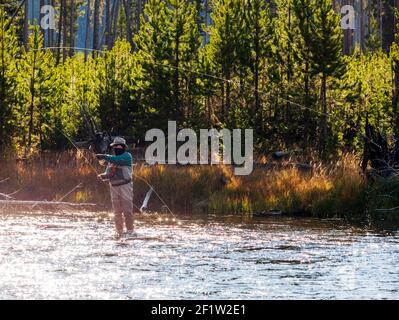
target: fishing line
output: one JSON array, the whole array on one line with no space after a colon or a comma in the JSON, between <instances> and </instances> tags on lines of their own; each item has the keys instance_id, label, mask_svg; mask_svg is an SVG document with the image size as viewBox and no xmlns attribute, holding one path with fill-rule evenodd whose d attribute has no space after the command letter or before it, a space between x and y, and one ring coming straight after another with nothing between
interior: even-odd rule
<instances>
[{"instance_id":1,"label":"fishing line","mask_svg":"<svg viewBox=\"0 0 399 320\"><path fill-rule=\"evenodd\" d=\"M96 174L97 176L100 174L96 167L92 165L91 161L73 141L64 131L59 128L55 126L53 127L60 132L72 145L81 155ZM150 188L152 188L155 194L162 203L168 210L169 213L175 218L177 217L163 199L156 191L154 187L144 178L134 173L134 169L133 172L133 176L138 179L142 181ZM126 200L130 200L127 197L122 194L119 194ZM53 130L53 128L48 125L44 123L45 126L50 129ZM140 210L135 204L133 204L136 208Z\"/></svg>"},{"instance_id":2,"label":"fishing line","mask_svg":"<svg viewBox=\"0 0 399 320\"><path fill-rule=\"evenodd\" d=\"M152 61L151 63L165 68L169 68L183 71L223 81L224 82L232 84L234 80L230 79L227 79L207 73L200 72L190 69L163 64L158 62ZM284 101L305 110L315 113L319 115L328 117L332 117L336 120L340 121L340 119L335 115L329 113L325 113L315 109L298 103L283 97L277 96L278 100ZM47 48L33 49L34 50L59 49L72 49L86 51L84 50L105 53L110 52L99 49L95 49L75 47L45 47ZM172 212L165 202L160 197L154 188L154 192L172 215ZM262 93L270 96L272 92L266 92L265 90L261 90L257 89L258 93ZM372 143L372 140L364 134L360 133L360 135L366 140ZM150 187L152 187L144 178L136 176L137 178L142 180ZM244 82L240 84L251 88L254 86ZM140 52L151 58L151 55L144 52ZM78 150L78 148L74 145Z\"/></svg>"},{"instance_id":3,"label":"fishing line","mask_svg":"<svg viewBox=\"0 0 399 320\"><path fill-rule=\"evenodd\" d=\"M184 71L202 76L219 80L227 83L234 84L234 79L228 79L207 73L201 72L196 71L182 67L177 67L169 64L169 65L158 62L152 61L150 63L161 67ZM84 51L93 51L102 53L106 54L110 52L106 50L85 48L77 47L43 47L45 48L33 49L31 50L35 51L51 49L74 49ZM311 111L320 115L327 116L333 116L329 113L325 113L303 105L295 102L291 100L277 96L277 99L290 103L304 109ZM257 90L258 92L264 94L269 95L272 93L261 90ZM140 52L148 56L152 58L150 54L144 52ZM250 84L244 83L245 86L252 87Z\"/></svg>"},{"instance_id":4,"label":"fishing line","mask_svg":"<svg viewBox=\"0 0 399 320\"><path fill-rule=\"evenodd\" d=\"M298 107L302 109L310 111L317 114L321 116L323 116L335 119L336 121L340 121L341 119L336 115L327 112L327 113L306 106L280 96L277 96L277 99L289 103ZM224 78L214 76L210 74L203 73L199 73L195 71L183 68L170 65L167 65L155 62L152 62L153 64L164 67L175 69L181 69L181 70L197 74L203 75L208 77L215 78L228 83L233 83L233 80L229 80ZM257 93L262 93L266 95L271 95L271 91L267 92L264 90L259 90L258 88ZM368 141L374 144L375 144L371 139L362 133L360 133L361 136ZM245 82L240 84L248 87L253 88L253 86ZM147 54L149 57L153 57L151 55ZM343 121L346 122L348 121Z\"/></svg>"},{"instance_id":5,"label":"fishing line","mask_svg":"<svg viewBox=\"0 0 399 320\"><path fill-rule=\"evenodd\" d=\"M53 46L49 47L45 47L37 49L30 49L33 51L45 50L50 49L50 50L53 49L73 49L79 51L86 51L99 52L103 52L103 50L94 49L78 47L62 47Z\"/></svg>"},{"instance_id":6,"label":"fishing line","mask_svg":"<svg viewBox=\"0 0 399 320\"><path fill-rule=\"evenodd\" d=\"M200 72L189 69L182 67L178 67L154 61L152 61L149 63L160 66L164 68L168 68L182 71L191 73L210 78L219 80L231 84L235 82L231 79L228 79L221 77L213 75L209 73ZM282 98L281 96L277 96L277 99L291 104L303 109L313 112L322 116L331 117L331 116L338 120L338 117L330 114L322 112L298 103L286 98ZM85 51L91 51L103 53L107 54L109 51L105 50L75 47L45 47L47 48L33 49L34 50L61 49L71 49ZM155 194L162 203L168 210L169 213L175 216L172 211L166 203L162 198L156 191L154 187L145 179L133 173L134 177L142 181L149 187L153 189ZM55 127L79 152L80 150L72 140L69 136L68 136L59 128ZM98 174L97 169L93 166L88 158L82 152L82 155L87 161L90 167ZM260 93L265 94L270 96L271 93L264 90L256 90ZM244 85L252 88L253 86L245 82L240 84L245 84ZM142 51L139 53L143 53L149 57L154 58L150 55ZM53 128L47 126L51 129ZM363 137L368 138L363 135Z\"/></svg>"},{"instance_id":7,"label":"fishing line","mask_svg":"<svg viewBox=\"0 0 399 320\"><path fill-rule=\"evenodd\" d=\"M230 84L234 83L234 79L228 79L206 73L199 72L181 67L177 67L172 65L168 65L161 63L153 61L152 64L160 66L177 70L180 70L204 76L211 78L217 79ZM325 113L314 109L284 98L277 96L277 99L279 99L297 106L304 109L314 112L320 115L331 116L329 113ZM258 93L262 93L270 96L271 93L263 90L257 90ZM253 86L247 83L242 83L240 84L252 88ZM151 55L144 52L148 57L152 58L152 56Z\"/></svg>"}]
</instances>

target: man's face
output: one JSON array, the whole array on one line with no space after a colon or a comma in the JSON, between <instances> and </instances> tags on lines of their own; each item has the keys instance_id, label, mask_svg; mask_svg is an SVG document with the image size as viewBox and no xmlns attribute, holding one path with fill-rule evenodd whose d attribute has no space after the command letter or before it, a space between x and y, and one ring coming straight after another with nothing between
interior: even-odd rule
<instances>
[{"instance_id":1,"label":"man's face","mask_svg":"<svg viewBox=\"0 0 399 320\"><path fill-rule=\"evenodd\" d=\"M118 145L116 146L115 146L111 149L113 149L113 153L116 155L122 154L124 151L124 150L123 146Z\"/></svg>"}]
</instances>

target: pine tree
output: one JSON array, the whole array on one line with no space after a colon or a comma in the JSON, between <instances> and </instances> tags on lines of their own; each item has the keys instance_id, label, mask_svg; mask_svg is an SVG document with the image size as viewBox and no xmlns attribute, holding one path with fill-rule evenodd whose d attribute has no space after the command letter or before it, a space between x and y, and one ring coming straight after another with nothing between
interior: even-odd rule
<instances>
[{"instance_id":1,"label":"pine tree","mask_svg":"<svg viewBox=\"0 0 399 320\"><path fill-rule=\"evenodd\" d=\"M59 107L52 109L59 112L58 121L61 125L63 129L68 135L84 139L93 135L97 128L93 127L91 121L93 118L98 123L99 117L100 83L101 79L99 75L99 65L102 65L95 59L89 58L85 59L81 54L77 54L72 59L68 59L64 64L54 71L60 74L57 87L61 88L60 92L61 96L58 97L58 101L54 101L54 105Z\"/></svg>"},{"instance_id":2,"label":"pine tree","mask_svg":"<svg viewBox=\"0 0 399 320\"><path fill-rule=\"evenodd\" d=\"M291 96L295 93L296 89L294 85L295 77L295 66L293 41L296 37L295 18L293 10L293 0L276 0L275 42L277 46L274 63L276 66L274 81L276 86L276 93L275 106L272 119L271 118L272 125L276 130L283 141L281 142L287 145L292 144L295 137L293 122L293 106L291 102Z\"/></svg>"},{"instance_id":3,"label":"pine tree","mask_svg":"<svg viewBox=\"0 0 399 320\"><path fill-rule=\"evenodd\" d=\"M245 37L249 40L248 46L249 50L249 66L252 73L255 102L253 110L249 115L253 120L253 124L258 128L261 126L262 120L261 100L260 87L261 76L267 69L270 58L272 56L273 46L273 37L274 33L272 20L268 2L264 0L246 0L247 9L243 12L246 16L246 22L245 27L246 31L239 42L242 44L246 45Z\"/></svg>"},{"instance_id":4,"label":"pine tree","mask_svg":"<svg viewBox=\"0 0 399 320\"><path fill-rule=\"evenodd\" d=\"M187 71L193 67L192 61L196 59L201 42L197 21L197 12L194 4L190 4L185 0L170 0L166 13L168 18L168 23L167 27L169 31L172 50L173 80L173 91L174 107L172 112L176 120L183 120L181 116L187 115L188 111L183 108L182 102L185 97L184 92L187 84L191 90L193 83L190 79L192 79Z\"/></svg>"},{"instance_id":5,"label":"pine tree","mask_svg":"<svg viewBox=\"0 0 399 320\"><path fill-rule=\"evenodd\" d=\"M181 0L162 1L158 0L150 0L145 7L142 19L140 31L135 38L135 43L138 50L137 55L143 69L143 78L144 82L143 93L143 98L148 109L148 117L161 126L165 126L165 119L183 120L188 110L183 103L192 93L193 79L187 69L193 69L200 45L200 37L198 27L196 23L196 13L195 6Z\"/></svg>"},{"instance_id":6,"label":"pine tree","mask_svg":"<svg viewBox=\"0 0 399 320\"><path fill-rule=\"evenodd\" d=\"M390 57L381 50L374 52L370 52L364 55L359 54L347 58L347 70L343 76L339 81L339 86L332 91L332 97L336 99L340 103L335 103L336 107L331 112L334 116L331 122L334 127L334 133L339 147L354 148L358 150L362 149L364 140L362 135L367 120L369 124L387 133L391 133L395 130L392 125L395 119L395 114L393 110L391 97L392 93L392 78L385 76L391 72L391 64Z\"/></svg>"},{"instance_id":7,"label":"pine tree","mask_svg":"<svg viewBox=\"0 0 399 320\"><path fill-rule=\"evenodd\" d=\"M24 125L20 127L22 139L21 143L25 146L25 156L38 144L44 149L44 140L47 129L46 125L50 116L49 112L51 108L52 90L54 87L53 69L55 65L51 52L48 50L43 50L43 36L37 26L31 28L31 32L28 43L28 50L24 51L17 65L18 74L17 79L17 91L19 110L19 122Z\"/></svg>"},{"instance_id":8,"label":"pine tree","mask_svg":"<svg viewBox=\"0 0 399 320\"><path fill-rule=\"evenodd\" d=\"M138 84L141 71L136 62L136 56L132 54L130 44L126 41L118 40L112 50L107 52L97 61L98 77L100 82L99 89L99 102L98 113L104 130L112 131L115 134L121 134L128 133L135 134L136 122L135 116L139 109L137 84Z\"/></svg>"},{"instance_id":9,"label":"pine tree","mask_svg":"<svg viewBox=\"0 0 399 320\"><path fill-rule=\"evenodd\" d=\"M10 20L6 18L5 11L0 6L0 150L7 144L9 143L12 136L14 127L13 124L13 117L12 108L14 101L15 77L16 73L15 64L18 52L18 47L15 29L12 25L7 29L6 28L9 24Z\"/></svg>"},{"instance_id":10,"label":"pine tree","mask_svg":"<svg viewBox=\"0 0 399 320\"><path fill-rule=\"evenodd\" d=\"M304 39L309 49L309 56L313 74L319 76L321 84L320 87L321 112L322 114L320 122L320 141L319 146L321 154L325 155L328 140L328 116L327 87L327 81L332 77L337 77L343 74L345 66L343 62L342 54L342 31L340 25L340 18L334 10L330 0L314 0L308 4L311 8L311 14L309 26L311 31L304 35Z\"/></svg>"},{"instance_id":11,"label":"pine tree","mask_svg":"<svg viewBox=\"0 0 399 320\"><path fill-rule=\"evenodd\" d=\"M317 100L317 95L312 89L314 86L314 75L312 71L311 60L311 48L307 40L312 36L310 26L313 12L311 0L293 0L294 30L296 31L291 33L290 40L293 44L293 54L296 64L298 75L303 83L302 88L297 88L297 94L302 96L300 101L305 107L303 111L303 144L305 148L308 147L310 137L316 134L315 130L317 126L317 119L318 114L311 111L313 110L317 112L314 105Z\"/></svg>"},{"instance_id":12,"label":"pine tree","mask_svg":"<svg viewBox=\"0 0 399 320\"><path fill-rule=\"evenodd\" d=\"M382 48L382 40L380 37L378 22L375 14L373 8L369 8L368 13L369 11L369 31L366 37L366 51L376 51Z\"/></svg>"},{"instance_id":13,"label":"pine tree","mask_svg":"<svg viewBox=\"0 0 399 320\"><path fill-rule=\"evenodd\" d=\"M143 83L142 94L144 103L146 107L145 117L147 122L151 123L158 127L165 128L164 119L172 119L171 107L174 103L173 99L172 76L170 65L172 50L169 32L167 28L168 19L165 1L159 0L149 0L144 9L144 14L141 18L140 29L134 40L138 50L137 55L143 69Z\"/></svg>"},{"instance_id":14,"label":"pine tree","mask_svg":"<svg viewBox=\"0 0 399 320\"><path fill-rule=\"evenodd\" d=\"M231 123L230 115L232 83L231 82L237 66L237 52L236 48L240 38L240 30L238 21L242 10L241 1L237 0L215 0L213 3L213 12L211 16L213 23L209 29L210 37L210 41L208 45L210 48L209 52L210 54L209 58L213 63L215 71L220 77L225 79L220 81L222 99L221 114L222 121L228 124Z\"/></svg>"}]
</instances>

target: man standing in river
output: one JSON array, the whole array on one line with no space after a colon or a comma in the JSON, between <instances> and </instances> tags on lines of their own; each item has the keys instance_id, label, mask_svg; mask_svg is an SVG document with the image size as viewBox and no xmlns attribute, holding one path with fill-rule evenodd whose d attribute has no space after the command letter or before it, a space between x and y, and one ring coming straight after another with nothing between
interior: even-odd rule
<instances>
[{"instance_id":1,"label":"man standing in river","mask_svg":"<svg viewBox=\"0 0 399 320\"><path fill-rule=\"evenodd\" d=\"M109 181L112 204L114 212L114 218L117 235L119 238L123 233L125 224L127 232L131 232L134 230L133 221L133 194L132 171L132 155L127 150L127 145L125 139L118 137L116 137L111 145L114 155L108 155L100 154L96 155L99 160L105 160L108 164L105 172L98 177L103 181Z\"/></svg>"}]
</instances>

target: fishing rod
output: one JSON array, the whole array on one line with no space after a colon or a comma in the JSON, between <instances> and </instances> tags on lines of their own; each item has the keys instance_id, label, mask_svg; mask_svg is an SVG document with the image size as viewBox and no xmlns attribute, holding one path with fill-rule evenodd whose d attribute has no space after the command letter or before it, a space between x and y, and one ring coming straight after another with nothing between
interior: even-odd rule
<instances>
[{"instance_id":1,"label":"fishing rod","mask_svg":"<svg viewBox=\"0 0 399 320\"><path fill-rule=\"evenodd\" d=\"M133 176L138 179L144 182L149 188L153 190L154 193L162 203L168 210L168 212L172 215L175 220L176 216L164 200L156 191L154 186L149 183L146 179L134 173L134 170L133 172ZM50 129L51 130L55 129L59 131L71 144L77 151L82 151L69 136L62 130L56 126L54 126L54 128L50 127L49 125L44 123L43 125ZM82 152L81 154L82 156L86 161L91 169L95 172L97 176L100 174L96 167L92 164L90 159ZM141 212L141 208L137 207L134 203L133 205Z\"/></svg>"},{"instance_id":2,"label":"fishing rod","mask_svg":"<svg viewBox=\"0 0 399 320\"><path fill-rule=\"evenodd\" d=\"M145 183L154 193L171 215L175 218L176 218L176 216L164 200L155 189L156 188L147 181L147 180L140 176L134 173L134 169L133 172L133 176L138 179ZM72 140L64 131L57 127L55 127L74 147L76 150L80 150ZM83 156L89 164L89 165L94 171L97 175L99 175L98 170L91 164L89 159L86 158L84 154L82 154ZM143 206L139 208L135 205L134 205L141 213ZM93 51L104 52L101 50L91 49L87 49ZM73 47L71 47L66 47L66 49L69 49ZM55 49L58 47L52 47ZM147 204L149 200L149 198L148 197ZM82 48L80 49L84 49L86 48Z\"/></svg>"}]
</instances>

